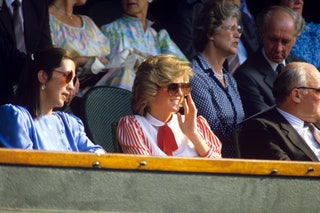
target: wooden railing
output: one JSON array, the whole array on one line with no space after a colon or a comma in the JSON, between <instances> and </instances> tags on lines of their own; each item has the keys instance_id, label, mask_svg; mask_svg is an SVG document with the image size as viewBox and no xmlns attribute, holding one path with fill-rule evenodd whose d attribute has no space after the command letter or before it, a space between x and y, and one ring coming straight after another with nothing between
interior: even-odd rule
<instances>
[{"instance_id":1,"label":"wooden railing","mask_svg":"<svg viewBox=\"0 0 320 213\"><path fill-rule=\"evenodd\" d=\"M313 162L295 162L230 159L222 159L214 160L199 158L155 157L120 154L109 154L99 155L87 153L75 153L31 151L12 149L0 149L0 212L36 212L40 213L55 212L184 212L261 212L319 212L319 190L320 164ZM306 199L307 195L312 195L313 199Z\"/></svg>"},{"instance_id":2,"label":"wooden railing","mask_svg":"<svg viewBox=\"0 0 320 213\"><path fill-rule=\"evenodd\" d=\"M66 167L112 169L129 170L165 171L178 172L208 173L225 174L263 175L292 176L320 177L320 163L314 162L282 161L249 160L241 159L218 159L190 158L168 157L159 157L119 154L108 154L100 155L88 153L63 152L32 151L15 149L0 149L0 164L13 165L39 166L54 167Z\"/></svg>"}]
</instances>

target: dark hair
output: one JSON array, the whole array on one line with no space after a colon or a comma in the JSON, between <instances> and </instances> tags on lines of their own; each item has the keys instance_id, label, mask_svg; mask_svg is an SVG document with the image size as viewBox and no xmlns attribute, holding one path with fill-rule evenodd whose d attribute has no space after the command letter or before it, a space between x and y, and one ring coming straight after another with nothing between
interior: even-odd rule
<instances>
[{"instance_id":1,"label":"dark hair","mask_svg":"<svg viewBox=\"0 0 320 213\"><path fill-rule=\"evenodd\" d=\"M208 0L203 3L198 5L200 6L194 8L195 12L194 11L193 30L193 45L195 49L199 52L203 51L208 41L208 36L218 32L219 28L222 24L222 22L230 18L235 17L239 20L240 18L240 12L238 6L230 0Z\"/></svg>"},{"instance_id":2,"label":"dark hair","mask_svg":"<svg viewBox=\"0 0 320 213\"><path fill-rule=\"evenodd\" d=\"M74 60L65 49L55 47L51 47L39 51L29 56L24 69L21 74L20 79L17 90L14 100L14 104L20 105L26 107L29 111L33 118L37 118L41 115L40 102L40 89L41 85L38 79L38 71L43 70L47 75L49 81L51 79L53 70L61 66L62 59L69 59Z\"/></svg>"}]
</instances>

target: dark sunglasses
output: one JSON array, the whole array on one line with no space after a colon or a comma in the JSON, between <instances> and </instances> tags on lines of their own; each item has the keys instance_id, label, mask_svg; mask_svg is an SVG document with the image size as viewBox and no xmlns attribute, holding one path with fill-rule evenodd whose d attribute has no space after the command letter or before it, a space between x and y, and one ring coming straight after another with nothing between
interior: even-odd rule
<instances>
[{"instance_id":1,"label":"dark sunglasses","mask_svg":"<svg viewBox=\"0 0 320 213\"><path fill-rule=\"evenodd\" d=\"M73 76L73 72L65 72L57 70L53 70L54 72L58 72L58 73L62 74L65 79L67 85L70 81L71 83L72 78L74 80L73 82L74 84L76 80L76 76L74 79Z\"/></svg>"},{"instance_id":2,"label":"dark sunglasses","mask_svg":"<svg viewBox=\"0 0 320 213\"><path fill-rule=\"evenodd\" d=\"M167 87L168 92L171 96L176 95L179 91L180 88L184 96L188 95L191 89L191 84L189 83L172 83L167 86Z\"/></svg>"}]
</instances>

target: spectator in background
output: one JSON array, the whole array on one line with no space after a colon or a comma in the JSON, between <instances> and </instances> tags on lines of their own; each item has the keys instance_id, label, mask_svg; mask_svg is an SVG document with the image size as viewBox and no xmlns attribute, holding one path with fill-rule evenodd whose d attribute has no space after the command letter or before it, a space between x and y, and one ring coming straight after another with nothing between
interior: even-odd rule
<instances>
[{"instance_id":1,"label":"spectator in background","mask_svg":"<svg viewBox=\"0 0 320 213\"><path fill-rule=\"evenodd\" d=\"M22 55L18 53L16 56L12 55L12 48L15 48L24 54L29 54L40 49L51 46L50 31L48 21L48 5L47 1L31 0L5 0L0 2L0 40L10 43L6 45L10 48L0 48L1 55L11 55L9 61L4 59L2 61L0 72L0 104L12 103L14 92L14 87L17 83L17 76L19 76L25 62ZM17 16L19 18L21 26L22 26L20 35L17 31L17 36L14 30L14 11L20 12ZM17 10L14 10L14 5L18 5Z\"/></svg>"},{"instance_id":2,"label":"spectator in background","mask_svg":"<svg viewBox=\"0 0 320 213\"><path fill-rule=\"evenodd\" d=\"M310 64L302 62L292 62L285 67L274 83L273 92L276 102L276 106L245 121L242 125L242 129L239 135L239 141L241 153L241 157L245 158L256 159L281 160L308 161L320 161L320 142L319 137L314 137L313 131L319 131L320 112L320 74L316 67Z\"/></svg>"},{"instance_id":3,"label":"spectator in background","mask_svg":"<svg viewBox=\"0 0 320 213\"><path fill-rule=\"evenodd\" d=\"M243 104L246 117L249 117L270 107L275 104L272 92L273 83L278 75L279 70L285 65L294 61L301 61L303 60L289 54L297 38L303 29L304 23L304 19L297 13L286 7L274 6L272 7L268 7L259 14L256 22L263 44L253 55L249 56L247 60L237 69L234 75L237 82L238 88Z\"/></svg>"},{"instance_id":4,"label":"spectator in background","mask_svg":"<svg viewBox=\"0 0 320 213\"><path fill-rule=\"evenodd\" d=\"M158 28L163 27L167 29L172 39L173 39L190 61L196 56L196 52L192 44L192 27L193 15L197 10L198 6L206 0L160 0L153 2L151 9L151 15L153 15L157 21L156 25L160 25L160 27L156 26ZM239 20L239 23L244 29L239 41L238 50L239 56L235 55L229 58L223 66L230 72L233 73L238 66L246 60L247 56L255 52L260 45L254 20L248 10L244 0L231 0L239 6L241 12L241 16ZM237 56L236 60L231 60Z\"/></svg>"},{"instance_id":5,"label":"spectator in background","mask_svg":"<svg viewBox=\"0 0 320 213\"><path fill-rule=\"evenodd\" d=\"M52 43L56 46L63 48L69 51L72 56L76 59L78 67L82 68L86 66L90 67L94 60L99 60L102 64L106 64L108 61L107 57L110 53L110 49L108 40L96 25L90 17L83 15L77 15L73 13L73 7L83 5L87 2L83 0L51 0L51 3L49 7L49 12L50 16L49 20L50 26ZM88 78L80 78L81 86L82 89L88 86L93 86L98 81L100 76L95 77L91 71L91 75L84 76Z\"/></svg>"},{"instance_id":6,"label":"spectator in background","mask_svg":"<svg viewBox=\"0 0 320 213\"><path fill-rule=\"evenodd\" d=\"M70 105L71 111L79 117L83 118L81 107L82 103L82 97L86 91L96 84L103 76L104 72L99 73L100 69L96 72L92 71L93 64L98 63L100 64L101 70L108 61L107 57L110 53L109 43L108 40L96 25L90 17L83 15L77 15L73 13L74 7L83 5L87 2L83 0L51 0L51 3L49 7L49 19L52 43L56 46L66 49L75 58L77 65L77 76L79 76L80 84L80 89L77 96L72 101ZM76 87L79 87L78 82L77 83Z\"/></svg>"},{"instance_id":7,"label":"spectator in background","mask_svg":"<svg viewBox=\"0 0 320 213\"><path fill-rule=\"evenodd\" d=\"M244 118L244 113L241 100L237 88L236 82L233 77L223 66L225 61L228 56L236 54L239 40L242 32L242 26L238 24L240 13L238 6L229 0L207 0L195 15L193 26L193 44L198 53L192 63L192 67L196 74L190 80L192 87L191 94L198 109L198 113L207 119L212 130L222 142L222 157L236 157L236 147L233 138L234 130Z\"/></svg>"},{"instance_id":8,"label":"spectator in background","mask_svg":"<svg viewBox=\"0 0 320 213\"><path fill-rule=\"evenodd\" d=\"M74 151L104 153L104 150L99 146L92 143L88 138L85 133L83 125L80 119L76 117L60 111L52 111L56 107L62 107L70 95L73 90L75 73L75 62L71 57L64 49L51 47L40 51L32 55L27 64L26 69L23 74L19 83L15 101L15 105L7 104L0 107L0 141L3 146L9 148L15 148L37 150L64 151Z\"/></svg>"},{"instance_id":9,"label":"spectator in background","mask_svg":"<svg viewBox=\"0 0 320 213\"><path fill-rule=\"evenodd\" d=\"M240 9L242 5L242 9L247 12L245 12L241 11L241 16L240 17L238 24L242 26L243 27L243 31L240 37L238 45L238 49L237 54L234 54L228 57L224 65L227 70L232 74L234 74L234 73L239 66L251 55L258 49L261 44L259 39L255 22L249 15L248 16L249 12L250 11L246 10L245 1L236 0L232 0Z\"/></svg>"},{"instance_id":10,"label":"spectator in background","mask_svg":"<svg viewBox=\"0 0 320 213\"><path fill-rule=\"evenodd\" d=\"M197 110L191 98L189 78L193 74L192 70L187 62L179 60L176 56L159 54L159 55L150 57L139 66L133 87L133 93L131 105L134 115L121 118L119 122L117 131L120 145L125 153L145 155L162 156L173 156L221 158L221 143L217 137L213 134L206 120L201 116L197 116ZM184 111L184 116L177 112L182 104Z\"/></svg>"},{"instance_id":11,"label":"spectator in background","mask_svg":"<svg viewBox=\"0 0 320 213\"><path fill-rule=\"evenodd\" d=\"M122 6L124 11L124 15L118 19L108 24L101 26L102 31L110 41L111 53L109 58L112 58L119 53L125 49L130 48L134 48L141 52L146 53L151 55L166 54L172 54L183 60L187 60L187 59L175 43L171 39L167 31L163 29L158 32L150 26L154 23L147 19L147 16L149 4L150 1L146 0L138 0L134 1L126 0L121 0Z\"/></svg>"},{"instance_id":12,"label":"spectator in background","mask_svg":"<svg viewBox=\"0 0 320 213\"><path fill-rule=\"evenodd\" d=\"M318 68L319 70L320 68L320 35L319 37L320 31L320 23L306 22L302 32L298 38L296 42L291 51L291 55L292 54L301 58L312 64ZM300 14L301 16L303 11L304 5L304 0L278 0L279 4L283 6L286 6L294 10Z\"/></svg>"},{"instance_id":13,"label":"spectator in background","mask_svg":"<svg viewBox=\"0 0 320 213\"><path fill-rule=\"evenodd\" d=\"M204 0L156 0L151 6L151 16L154 17L157 21L155 24L155 28L158 29L165 28L168 32L173 41L177 44L189 61L193 59L196 54L192 44L192 30L193 12L196 5L204 2Z\"/></svg>"}]
</instances>

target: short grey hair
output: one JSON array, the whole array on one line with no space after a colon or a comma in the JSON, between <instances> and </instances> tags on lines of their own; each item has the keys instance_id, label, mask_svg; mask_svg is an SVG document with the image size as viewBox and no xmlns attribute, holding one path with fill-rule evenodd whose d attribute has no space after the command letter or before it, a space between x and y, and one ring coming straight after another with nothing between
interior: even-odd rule
<instances>
[{"instance_id":1,"label":"short grey hair","mask_svg":"<svg viewBox=\"0 0 320 213\"><path fill-rule=\"evenodd\" d=\"M277 105L283 103L290 94L291 90L295 88L300 87L307 86L308 82L308 76L307 78L308 73L305 69L305 65L308 63L302 62L294 62L287 64L284 69L283 69L274 83L273 90L273 94Z\"/></svg>"},{"instance_id":2,"label":"short grey hair","mask_svg":"<svg viewBox=\"0 0 320 213\"><path fill-rule=\"evenodd\" d=\"M240 10L236 4L229 0L207 0L197 8L196 7L193 16L193 45L196 50L200 52L203 51L208 41L208 36L218 32L219 28L223 22L233 17L236 17L238 21L240 18Z\"/></svg>"},{"instance_id":3,"label":"short grey hair","mask_svg":"<svg viewBox=\"0 0 320 213\"><path fill-rule=\"evenodd\" d=\"M305 24L305 21L303 17L298 13L290 8L282 6L274 5L275 6L271 6L264 9L257 15L256 24L258 27L259 32L260 34L264 33L268 31L267 27L270 20L274 12L278 11L282 11L286 13L291 16L291 17L294 21L295 25L295 36L298 37L301 33Z\"/></svg>"}]
</instances>

